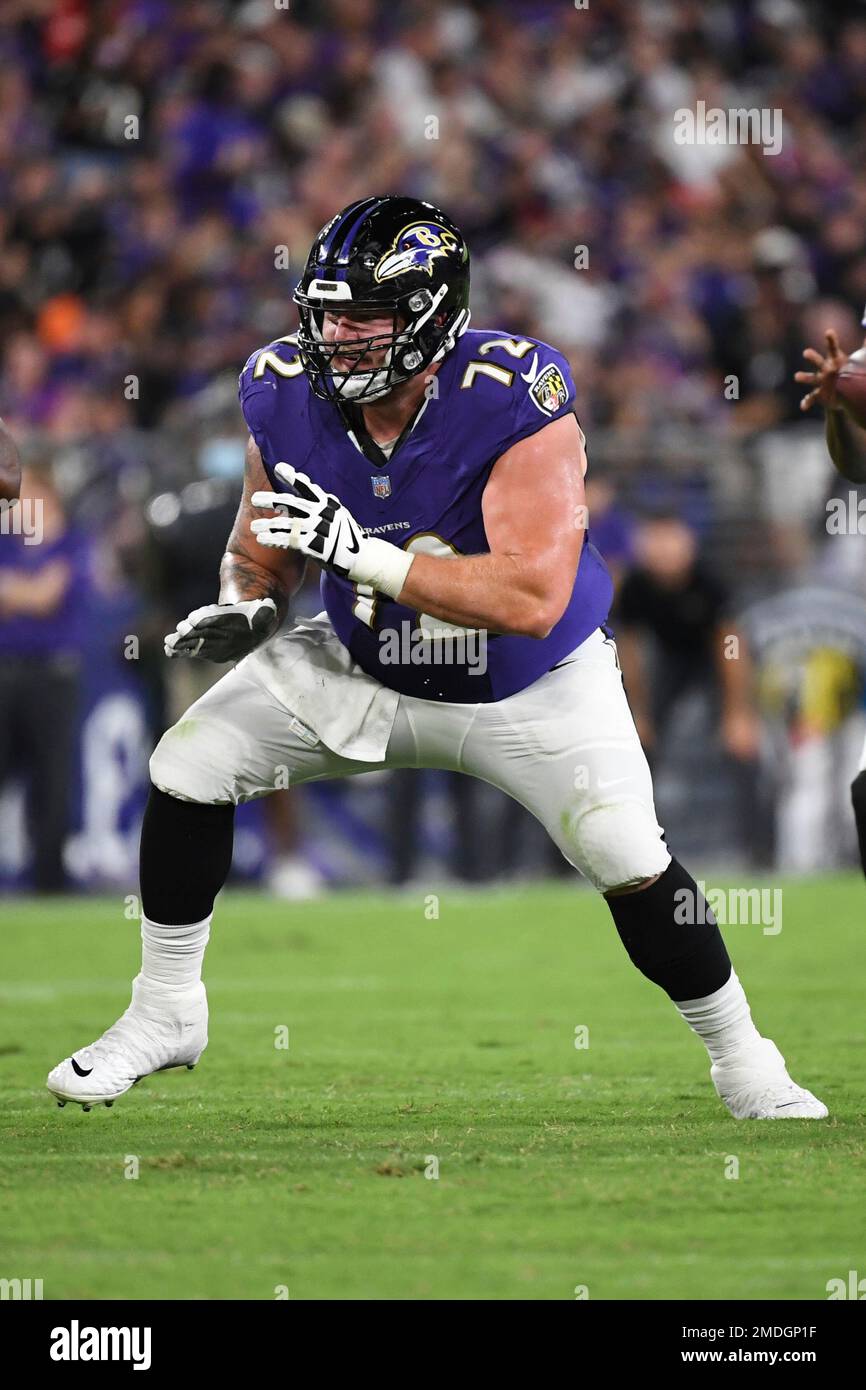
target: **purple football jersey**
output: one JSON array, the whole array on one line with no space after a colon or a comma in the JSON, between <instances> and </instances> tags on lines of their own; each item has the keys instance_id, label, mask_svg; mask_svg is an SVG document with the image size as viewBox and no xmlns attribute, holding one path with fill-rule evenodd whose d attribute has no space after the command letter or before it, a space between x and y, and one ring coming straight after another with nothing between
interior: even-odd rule
<instances>
[{"instance_id":1,"label":"purple football jersey","mask_svg":"<svg viewBox=\"0 0 866 1390\"><path fill-rule=\"evenodd\" d=\"M567 361L558 351L536 340L512 338L496 331L469 330L460 337L428 384L428 395L413 426L388 458L368 459L336 406L313 395L290 336L252 354L240 376L239 391L243 412L275 492L288 490L274 475L274 465L285 460L341 500L368 534L420 553L469 555L490 552L482 517L482 494L496 460L513 445L573 410L574 387ZM472 638L425 638L425 633L449 626L333 574L322 572L322 598L335 631L357 664L394 690L428 699L471 703L498 701L530 685L606 622L613 586L604 562L586 537L569 606L545 639L489 633L482 656Z\"/></svg>"}]
</instances>

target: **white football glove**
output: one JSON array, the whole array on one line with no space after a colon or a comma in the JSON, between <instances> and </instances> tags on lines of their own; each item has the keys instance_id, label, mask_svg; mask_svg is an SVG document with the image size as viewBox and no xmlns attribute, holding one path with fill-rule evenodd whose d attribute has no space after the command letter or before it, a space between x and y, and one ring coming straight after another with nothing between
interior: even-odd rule
<instances>
[{"instance_id":1,"label":"white football glove","mask_svg":"<svg viewBox=\"0 0 866 1390\"><path fill-rule=\"evenodd\" d=\"M346 578L396 599L403 587L414 557L391 543L365 534L363 529L336 496L327 493L306 475L281 462L275 466L275 474L292 489L292 493L255 492L251 498L252 506L276 510L277 516L252 520L251 529L258 543L267 547L294 550Z\"/></svg>"},{"instance_id":2,"label":"white football glove","mask_svg":"<svg viewBox=\"0 0 866 1390\"><path fill-rule=\"evenodd\" d=\"M273 599L265 598L228 604L211 604L196 609L178 624L176 630L165 637L165 652L168 657L186 656L197 657L219 663L238 661L256 647L275 630L278 622L277 608Z\"/></svg>"}]
</instances>

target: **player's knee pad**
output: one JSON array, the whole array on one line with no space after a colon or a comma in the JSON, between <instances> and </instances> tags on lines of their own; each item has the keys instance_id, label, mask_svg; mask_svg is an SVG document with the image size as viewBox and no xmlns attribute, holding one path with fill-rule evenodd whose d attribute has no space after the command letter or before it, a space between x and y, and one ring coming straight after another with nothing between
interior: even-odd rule
<instances>
[{"instance_id":1,"label":"player's knee pad","mask_svg":"<svg viewBox=\"0 0 866 1390\"><path fill-rule=\"evenodd\" d=\"M238 802L237 778L235 769L236 759L225 746L225 735L221 739L208 720L183 718L164 733L150 759L149 768L152 783L160 790L177 799L213 805Z\"/></svg>"},{"instance_id":2,"label":"player's knee pad","mask_svg":"<svg viewBox=\"0 0 866 1390\"><path fill-rule=\"evenodd\" d=\"M567 838L559 844L565 855L587 878L602 893L614 888L637 884L664 872L671 858L651 806L633 799L592 807L569 825Z\"/></svg>"}]
</instances>

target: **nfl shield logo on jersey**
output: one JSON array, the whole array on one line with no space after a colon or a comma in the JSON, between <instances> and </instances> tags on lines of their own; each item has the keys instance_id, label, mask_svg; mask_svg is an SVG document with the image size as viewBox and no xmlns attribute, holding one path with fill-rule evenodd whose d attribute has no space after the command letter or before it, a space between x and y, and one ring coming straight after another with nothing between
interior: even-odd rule
<instances>
[{"instance_id":1,"label":"nfl shield logo on jersey","mask_svg":"<svg viewBox=\"0 0 866 1390\"><path fill-rule=\"evenodd\" d=\"M389 475L372 475L371 480L372 488L374 496L381 498L388 498L391 494L391 484Z\"/></svg>"}]
</instances>

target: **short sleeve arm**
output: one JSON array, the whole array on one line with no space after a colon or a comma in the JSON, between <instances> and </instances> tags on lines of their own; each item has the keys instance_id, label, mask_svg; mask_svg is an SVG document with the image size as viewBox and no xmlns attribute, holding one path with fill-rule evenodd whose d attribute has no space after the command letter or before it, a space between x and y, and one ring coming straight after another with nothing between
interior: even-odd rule
<instances>
[{"instance_id":1,"label":"short sleeve arm","mask_svg":"<svg viewBox=\"0 0 866 1390\"><path fill-rule=\"evenodd\" d=\"M267 351L263 347L251 355L239 376L238 387L239 400L244 418L250 433L264 456L265 450L265 431L276 407L277 380L272 373L261 370L261 357Z\"/></svg>"}]
</instances>

